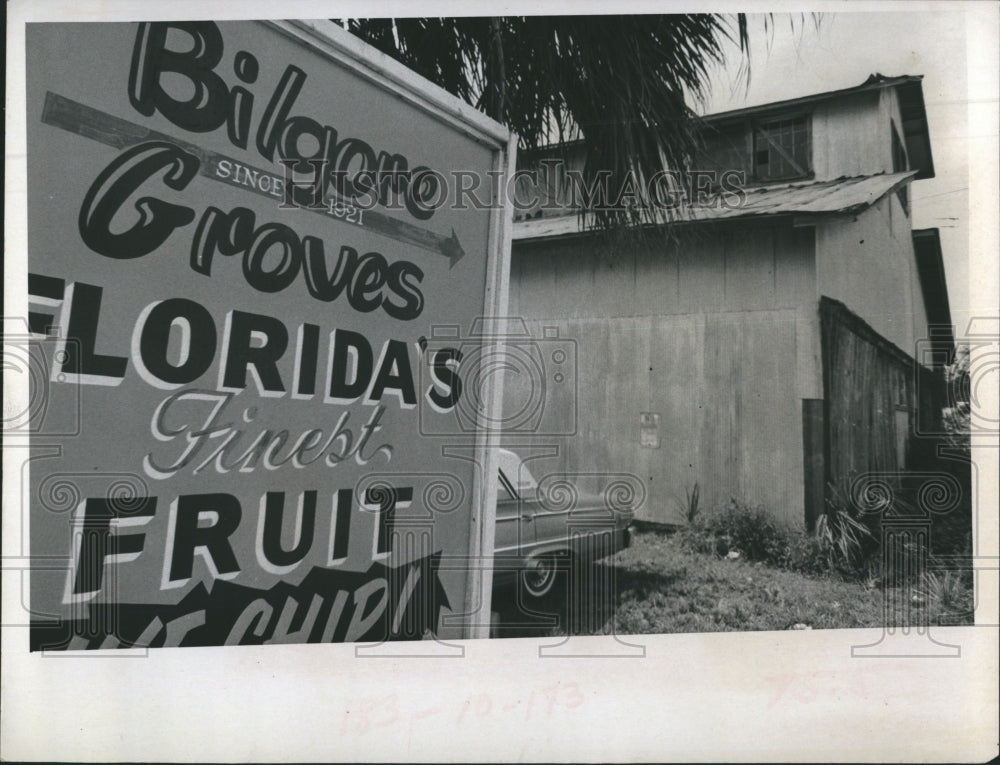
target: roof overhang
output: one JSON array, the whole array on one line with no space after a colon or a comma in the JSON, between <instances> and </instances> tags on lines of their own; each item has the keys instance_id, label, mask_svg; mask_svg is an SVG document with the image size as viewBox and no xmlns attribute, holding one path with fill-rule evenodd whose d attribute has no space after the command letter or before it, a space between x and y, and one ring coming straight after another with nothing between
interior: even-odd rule
<instances>
[{"instance_id":1,"label":"roof overhang","mask_svg":"<svg viewBox=\"0 0 1000 765\"><path fill-rule=\"evenodd\" d=\"M867 91L879 90L888 87L896 87L915 84L919 89L922 75L903 75L891 78L880 74L872 74L864 83L852 87L812 94L800 97L750 106L722 112L718 112L703 116L702 119L708 122L719 122L751 116L764 112L785 111Z\"/></svg>"},{"instance_id":2,"label":"roof overhang","mask_svg":"<svg viewBox=\"0 0 1000 765\"><path fill-rule=\"evenodd\" d=\"M801 225L803 221L827 216L852 214L861 211L912 180L917 171L909 171L904 173L867 175L826 181L761 186L744 189L742 197L728 193L712 197L702 204L662 211L662 225L720 222L737 219L755 219L791 216ZM513 239L517 241L536 240L589 233L580 215L572 212L561 216L518 221L514 224Z\"/></svg>"},{"instance_id":3,"label":"roof overhang","mask_svg":"<svg viewBox=\"0 0 1000 765\"><path fill-rule=\"evenodd\" d=\"M910 81L900 84L897 89L901 114L903 135L910 167L918 170L915 180L933 178L935 174L927 119L920 78L910 78Z\"/></svg>"},{"instance_id":4,"label":"roof overhang","mask_svg":"<svg viewBox=\"0 0 1000 765\"><path fill-rule=\"evenodd\" d=\"M954 334L941 247L938 228L917 230L912 231L918 277L924 302L933 359L926 366L938 368L950 362L954 351Z\"/></svg>"}]
</instances>

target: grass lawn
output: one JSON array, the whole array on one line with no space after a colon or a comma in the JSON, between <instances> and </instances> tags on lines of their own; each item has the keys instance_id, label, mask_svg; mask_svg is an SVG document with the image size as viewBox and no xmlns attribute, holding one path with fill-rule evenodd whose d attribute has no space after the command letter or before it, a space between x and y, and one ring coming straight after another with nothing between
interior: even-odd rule
<instances>
[{"instance_id":1,"label":"grass lawn","mask_svg":"<svg viewBox=\"0 0 1000 765\"><path fill-rule=\"evenodd\" d=\"M927 618L931 624L972 624L972 596L965 587L886 590L828 576L810 576L757 563L683 550L674 536L654 531L638 533L629 549L580 570L567 591L565 585L540 602L519 608L514 593L497 594L494 607L500 617L497 637L538 636L572 634L629 634L728 631L786 630L801 624L813 629L876 627L886 623L884 603L891 602L890 622L900 625Z\"/></svg>"}]
</instances>

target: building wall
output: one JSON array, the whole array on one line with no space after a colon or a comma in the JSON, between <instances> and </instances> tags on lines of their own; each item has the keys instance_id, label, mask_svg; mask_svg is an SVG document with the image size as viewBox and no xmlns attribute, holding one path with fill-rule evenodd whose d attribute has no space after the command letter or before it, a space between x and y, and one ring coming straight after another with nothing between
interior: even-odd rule
<instances>
[{"instance_id":1,"label":"building wall","mask_svg":"<svg viewBox=\"0 0 1000 765\"><path fill-rule=\"evenodd\" d=\"M920 284L919 276L914 262L911 272L911 280L912 328L914 344L929 336L928 319L922 288ZM915 346L905 349L917 359L922 358Z\"/></svg>"},{"instance_id":2,"label":"building wall","mask_svg":"<svg viewBox=\"0 0 1000 765\"><path fill-rule=\"evenodd\" d=\"M512 254L510 308L511 314L529 316L540 310L547 317L567 318L645 316L799 308L816 302L812 257L813 237L810 228L793 228L787 219L769 223L723 223L685 227L678 240L659 239L640 248L628 239L609 245L582 235L538 242L515 242Z\"/></svg>"},{"instance_id":3,"label":"building wall","mask_svg":"<svg viewBox=\"0 0 1000 765\"><path fill-rule=\"evenodd\" d=\"M891 143L888 120L880 103L881 93L892 89L884 88L836 98L817 105L812 114L813 166L816 180L830 180L845 176L855 176L880 172L891 172Z\"/></svg>"},{"instance_id":4,"label":"building wall","mask_svg":"<svg viewBox=\"0 0 1000 765\"><path fill-rule=\"evenodd\" d=\"M886 338L910 354L914 352L914 340L927 335L927 319L918 277L912 241L912 222L899 193L892 193L856 216L830 218L817 226L817 297L824 295L840 300ZM819 179L864 173L893 172L892 123L903 140L903 128L898 95L896 88L883 88L878 90L837 99L820 106L814 115L814 161Z\"/></svg>"},{"instance_id":5,"label":"building wall","mask_svg":"<svg viewBox=\"0 0 1000 765\"><path fill-rule=\"evenodd\" d=\"M614 257L588 237L515 245L512 258L510 315L523 316L533 337L542 338L548 326L575 343L577 366L575 397L553 387L546 401L546 422L575 422L575 435L532 439L536 442L558 445L559 456L535 464L535 473L632 472L642 480L647 497L638 517L663 523L682 522L684 492L699 483L704 508L718 507L731 497L762 505L793 526L803 524L802 399L822 396L812 231L777 222L764 225L692 227L681 242L625 251ZM525 375L508 374L505 383L506 410L513 411L527 394ZM640 444L642 412L659 414L657 449ZM524 443L525 435L507 434L506 444Z\"/></svg>"},{"instance_id":6,"label":"building wall","mask_svg":"<svg viewBox=\"0 0 1000 765\"><path fill-rule=\"evenodd\" d=\"M890 194L856 215L832 217L819 222L816 227L816 268L818 296L825 295L840 301L887 339L911 355L914 351L914 338L926 334L926 318L917 280L911 223L896 194Z\"/></svg>"},{"instance_id":7,"label":"building wall","mask_svg":"<svg viewBox=\"0 0 1000 765\"><path fill-rule=\"evenodd\" d=\"M912 201L913 187L912 183L905 188L906 200L911 206L911 212L906 211L898 194L891 195L891 199L887 200L892 209L895 240L905 239L909 246L904 256L910 276L910 315L912 326L912 337L915 342L928 336L928 320L912 242ZM883 125L888 125L888 138L884 146L886 167L892 170L892 142L891 135L893 122L905 149L905 140L898 91L894 88L885 88L880 91L880 119ZM901 346L913 356L915 348L912 346ZM908 168L912 170L912 161Z\"/></svg>"},{"instance_id":8,"label":"building wall","mask_svg":"<svg viewBox=\"0 0 1000 765\"><path fill-rule=\"evenodd\" d=\"M899 103L898 91L894 88L884 88L879 91L879 131L884 137L881 143L881 166L887 172L894 171L892 156L892 127L893 123L905 150L905 139Z\"/></svg>"}]
</instances>

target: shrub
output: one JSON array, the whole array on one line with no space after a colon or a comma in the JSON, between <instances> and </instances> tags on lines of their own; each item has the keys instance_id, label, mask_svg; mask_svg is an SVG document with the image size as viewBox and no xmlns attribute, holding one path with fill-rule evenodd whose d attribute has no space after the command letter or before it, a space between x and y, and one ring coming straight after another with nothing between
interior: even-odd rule
<instances>
[{"instance_id":1,"label":"shrub","mask_svg":"<svg viewBox=\"0 0 1000 765\"><path fill-rule=\"evenodd\" d=\"M809 575L820 575L830 573L834 570L830 565L829 551L822 539L815 535L800 531L789 534L789 544L785 564L788 569Z\"/></svg>"},{"instance_id":2,"label":"shrub","mask_svg":"<svg viewBox=\"0 0 1000 765\"><path fill-rule=\"evenodd\" d=\"M677 537L682 548L694 552L724 556L731 552L738 552L742 558L811 575L837 573L859 578L866 570L866 548L862 542L870 537L868 530L859 522L831 508L821 520L816 534L790 529L777 521L761 507L751 506L732 499L724 508L704 518L698 517L679 531Z\"/></svg>"},{"instance_id":3,"label":"shrub","mask_svg":"<svg viewBox=\"0 0 1000 765\"><path fill-rule=\"evenodd\" d=\"M927 600L930 608L935 617L934 622L940 624L950 624L961 623L971 618L975 606L971 581L958 572L946 571L942 577L932 572L924 576L922 588L917 592Z\"/></svg>"},{"instance_id":4,"label":"shrub","mask_svg":"<svg viewBox=\"0 0 1000 765\"><path fill-rule=\"evenodd\" d=\"M765 562L775 565L783 565L787 558L788 542L788 533L785 528L771 518L762 508L749 506L732 499L725 508L704 518L697 517L679 532L679 540L682 547L691 551L724 556L731 552L738 552L743 557L749 560Z\"/></svg>"},{"instance_id":5,"label":"shrub","mask_svg":"<svg viewBox=\"0 0 1000 765\"><path fill-rule=\"evenodd\" d=\"M681 548L691 552L706 554L719 554L719 545L713 534L708 530L703 522L699 519L678 530L676 536Z\"/></svg>"},{"instance_id":6,"label":"shrub","mask_svg":"<svg viewBox=\"0 0 1000 765\"><path fill-rule=\"evenodd\" d=\"M717 539L723 540L727 548L724 553L734 550L749 560L780 564L788 545L787 534L784 528L774 521L762 508L744 505L732 498L728 505L719 513L708 520L707 526Z\"/></svg>"}]
</instances>

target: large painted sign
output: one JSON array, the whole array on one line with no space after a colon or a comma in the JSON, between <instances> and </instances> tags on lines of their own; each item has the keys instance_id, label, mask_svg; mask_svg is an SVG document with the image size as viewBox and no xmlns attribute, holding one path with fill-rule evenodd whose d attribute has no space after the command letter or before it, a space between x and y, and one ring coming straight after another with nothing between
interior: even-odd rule
<instances>
[{"instance_id":1,"label":"large painted sign","mask_svg":"<svg viewBox=\"0 0 1000 765\"><path fill-rule=\"evenodd\" d=\"M457 619L485 586L476 571L458 564L492 540L487 437L454 415L470 389L462 359L477 342L464 332L500 307L506 218L497 193L484 204L456 204L455 174L494 180L509 170L508 133L327 23L185 23L33 24L27 30L29 321L38 376L32 396L45 407L44 424L33 433L30 487L32 649L64 649L384 640L471 635L470 620ZM480 401L486 423L496 396Z\"/></svg>"}]
</instances>

